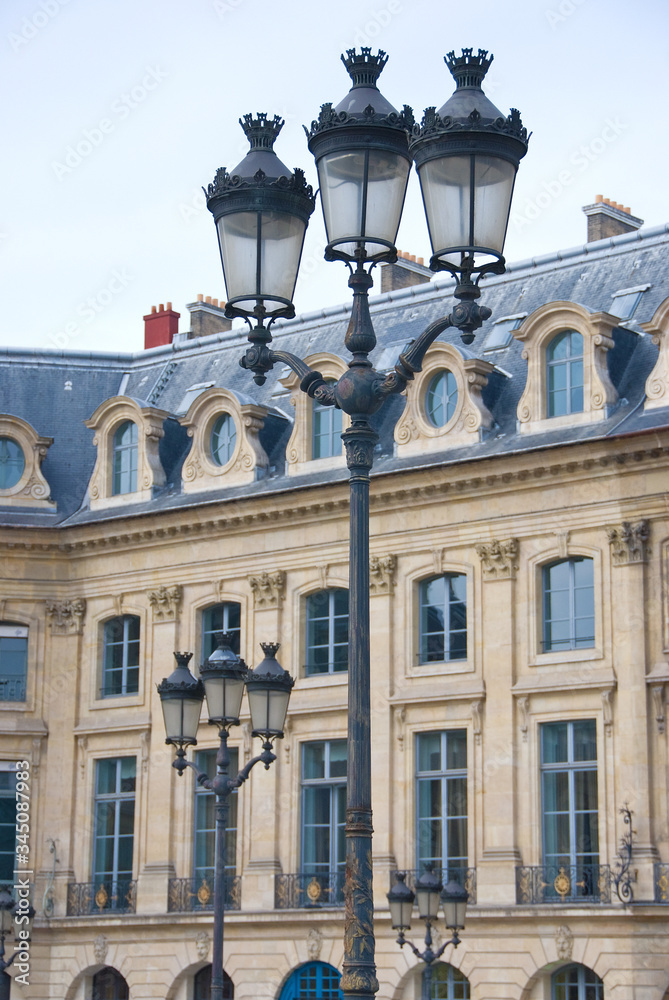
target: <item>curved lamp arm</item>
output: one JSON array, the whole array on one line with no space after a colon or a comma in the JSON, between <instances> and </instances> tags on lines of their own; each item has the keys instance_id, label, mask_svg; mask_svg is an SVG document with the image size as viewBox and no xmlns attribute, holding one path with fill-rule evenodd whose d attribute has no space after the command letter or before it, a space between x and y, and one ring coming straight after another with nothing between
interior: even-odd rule
<instances>
[{"instance_id":1,"label":"curved lamp arm","mask_svg":"<svg viewBox=\"0 0 669 1000\"><path fill-rule=\"evenodd\" d=\"M255 765L261 761L268 770L271 763L276 760L276 756L272 751L272 744L268 741L263 746L262 753L251 759L238 773L233 779L223 775L218 774L213 778L209 778L205 772L201 771L195 763L185 758L185 750L177 751L177 756L171 764L181 776L187 767L192 769L195 773L198 784L217 794L226 796L244 783Z\"/></svg>"},{"instance_id":2,"label":"curved lamp arm","mask_svg":"<svg viewBox=\"0 0 669 1000\"><path fill-rule=\"evenodd\" d=\"M280 362L291 368L300 378L300 388L307 393L310 397L315 398L323 405L336 405L333 386L326 383L320 372L316 371L297 356L289 352L271 350L264 344L255 344L246 350L245 354L240 360L241 367L252 372L256 384L261 385L266 381L266 375L273 367L275 363Z\"/></svg>"}]
</instances>

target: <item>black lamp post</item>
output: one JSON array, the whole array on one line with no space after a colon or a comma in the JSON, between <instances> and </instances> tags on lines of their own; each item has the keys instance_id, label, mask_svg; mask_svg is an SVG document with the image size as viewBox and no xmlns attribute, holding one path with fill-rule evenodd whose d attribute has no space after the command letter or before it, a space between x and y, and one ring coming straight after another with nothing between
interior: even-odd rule
<instances>
[{"instance_id":1,"label":"black lamp post","mask_svg":"<svg viewBox=\"0 0 669 1000\"><path fill-rule=\"evenodd\" d=\"M396 882L387 895L391 917L392 927L398 931L397 943L402 947L407 943L416 956L424 962L426 967L423 979L422 1000L431 1000L432 966L443 954L449 944L457 947L460 942L458 931L463 929L467 902L467 892L456 882L450 880L444 888L429 864L416 883L416 894L405 884L406 872L396 872ZM414 901L417 901L420 919L424 920L426 928L424 943L426 948L421 952L411 941L405 939L405 931L410 929L411 917ZM446 928L452 931L452 936L435 952L432 947L432 925L437 921L440 902L443 906Z\"/></svg>"},{"instance_id":2,"label":"black lamp post","mask_svg":"<svg viewBox=\"0 0 669 1000\"><path fill-rule=\"evenodd\" d=\"M214 888L214 929L212 965L211 1000L223 1000L223 959L226 845L230 794L246 780L256 763L262 762L267 770L276 757L272 750L273 739L282 737L290 694L294 681L275 659L279 644L260 644L266 656L255 670L249 670L244 662L232 651L230 635L220 634L216 648L200 670L201 679L196 679L188 668L192 653L174 653L178 668L158 686L167 734L166 742L177 747L173 765L181 776L188 766L196 771L198 783L216 794L216 846ZM235 777L229 777L228 735L231 726L238 725L245 686L248 692L253 736L264 738L262 753L250 760ZM192 762L187 760L185 747L196 744L201 706L206 695L209 712L209 723L218 727L220 741L216 759L217 773L212 780Z\"/></svg>"},{"instance_id":3,"label":"black lamp post","mask_svg":"<svg viewBox=\"0 0 669 1000\"><path fill-rule=\"evenodd\" d=\"M286 364L301 377L300 388L323 405L334 405L350 415L350 427L343 435L350 477L350 578L347 808L346 812L345 949L341 987L346 997L369 1000L379 988L375 973L372 884L369 577L369 481L377 435L369 421L389 395L402 392L420 369L426 352L438 335L453 325L467 343L491 312L477 304L479 278L487 271L503 272L502 252L515 170L527 146L527 135L516 110L505 120L484 95L479 85L489 64L486 51L464 50L462 59L446 58L453 72L466 65L455 95L438 116L429 108L420 128L408 106L398 113L379 91L376 82L387 60L385 53L363 48L358 55L354 49L341 58L353 81L349 93L336 107L326 103L306 134L317 163L327 237L326 260L341 260L349 267L353 305L345 343L352 356L346 373L333 385L293 354L271 349L271 325L279 315L293 315L285 290L294 286L299 253L288 239L285 269L291 280L279 281L281 268L262 270L262 261L281 252L281 244L260 222L247 229L248 252L235 254L232 241L222 238L220 218L249 213L256 199L266 213L280 215L282 228L303 235L314 199L301 171L290 172L281 165L251 176L253 150L232 174L220 169L206 191L208 207L217 220L224 273L229 297L227 316L243 315L250 327L248 348L240 362L261 386L275 363ZM460 276L455 293L459 300L450 315L430 325L400 357L389 376L375 372L367 356L377 344L367 301L375 264L397 260L395 243L412 155L419 169L433 246L432 269L446 268ZM467 224L455 225L454 206ZM247 131L256 127L250 115L245 117ZM284 197L284 188L292 193L292 203ZM266 127L266 115L257 118Z\"/></svg>"}]
</instances>

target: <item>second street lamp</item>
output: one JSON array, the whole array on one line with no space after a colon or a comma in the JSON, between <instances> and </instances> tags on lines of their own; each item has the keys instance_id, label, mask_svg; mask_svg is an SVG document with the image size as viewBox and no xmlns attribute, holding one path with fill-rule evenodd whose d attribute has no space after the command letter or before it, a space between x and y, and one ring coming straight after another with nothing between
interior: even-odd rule
<instances>
[{"instance_id":1,"label":"second street lamp","mask_svg":"<svg viewBox=\"0 0 669 1000\"><path fill-rule=\"evenodd\" d=\"M224 982L223 965L226 847L230 795L245 782L255 764L262 762L267 770L276 757L272 749L273 739L282 737L290 694L294 681L275 659L279 644L261 644L265 657L255 670L249 670L244 662L231 650L231 637L226 634L219 634L217 647L200 670L202 679L196 679L188 669L192 653L174 653L178 668L158 686L167 734L166 742L178 748L173 765L180 775L189 767L196 771L198 784L216 793L216 829L211 1000L223 1000ZM228 740L230 726L239 725L244 686L248 691L253 735L264 739L262 753L250 760L235 777L229 777L230 758ZM196 745L201 706L206 695L209 711L209 723L219 728L219 747L216 759L216 776L211 779L186 757L186 747Z\"/></svg>"},{"instance_id":2,"label":"second street lamp","mask_svg":"<svg viewBox=\"0 0 669 1000\"><path fill-rule=\"evenodd\" d=\"M257 277L266 255L273 256L279 245L258 221L255 244L249 227L244 282L238 289L231 279L241 274L238 261L220 244L229 302L227 316L243 315L250 327L249 346L240 362L261 386L276 363L287 365L300 377L300 388L321 405L338 407L350 417L350 427L342 434L350 476L350 518L348 738L344 959L341 987L346 997L369 1000L379 988L375 973L372 882L369 571L369 485L377 434L369 421L390 395L403 392L420 368L429 346L448 327L456 327L467 344L491 312L477 303L481 275L505 270L502 253L515 171L527 147L527 135L516 110L504 119L479 87L490 61L486 50L464 50L461 58L446 57L459 88L438 117L428 108L421 126L416 125L410 107L398 113L379 91L376 82L388 59L384 52L348 50L342 59L353 82L350 91L338 105L325 104L307 132L310 148L316 158L327 238L326 259L343 261L349 267L353 304L344 343L352 356L346 373L333 385L293 353L271 349L271 325L279 315L294 315L281 290L267 291ZM433 247L432 270L446 269L459 276L454 295L459 300L449 315L431 324L401 355L390 375L375 372L368 357L377 344L367 300L375 264L397 261L396 240L412 154L419 169ZM299 186L302 198L314 200L301 171L287 171L270 184L263 177L248 178L242 164L232 175L220 169L206 191L208 207L217 220L236 209L237 188L246 190L249 198L262 186L263 211L291 213L302 234L310 211L307 202L288 204L281 188ZM291 250L285 260L294 286L296 256ZM279 303L269 312L266 302Z\"/></svg>"}]
</instances>

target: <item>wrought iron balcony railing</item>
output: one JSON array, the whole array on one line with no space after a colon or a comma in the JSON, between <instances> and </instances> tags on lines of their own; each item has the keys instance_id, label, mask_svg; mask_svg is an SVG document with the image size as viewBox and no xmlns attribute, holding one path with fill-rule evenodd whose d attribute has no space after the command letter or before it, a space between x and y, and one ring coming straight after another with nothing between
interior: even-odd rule
<instances>
[{"instance_id":1,"label":"wrought iron balcony railing","mask_svg":"<svg viewBox=\"0 0 669 1000\"><path fill-rule=\"evenodd\" d=\"M116 881L99 881L84 883L72 883L68 884L67 901L67 916L78 916L94 914L135 912L136 904L136 882L132 880L120 880Z\"/></svg>"},{"instance_id":2,"label":"wrought iron balcony railing","mask_svg":"<svg viewBox=\"0 0 669 1000\"><path fill-rule=\"evenodd\" d=\"M26 682L25 678L17 678L11 677L9 678L0 678L0 701L7 701L26 702Z\"/></svg>"},{"instance_id":3,"label":"wrought iron balcony railing","mask_svg":"<svg viewBox=\"0 0 669 1000\"><path fill-rule=\"evenodd\" d=\"M516 892L518 904L572 904L577 903L606 904L611 902L612 875L610 865L544 865L546 866L516 867Z\"/></svg>"},{"instance_id":4,"label":"wrought iron balcony railing","mask_svg":"<svg viewBox=\"0 0 669 1000\"><path fill-rule=\"evenodd\" d=\"M334 907L340 907L344 905L344 871L314 874L310 873L299 873L280 875L275 876L275 909Z\"/></svg>"},{"instance_id":5,"label":"wrought iron balcony railing","mask_svg":"<svg viewBox=\"0 0 669 1000\"><path fill-rule=\"evenodd\" d=\"M186 912L209 911L213 910L214 904L214 873L192 878L173 878L168 881L168 912ZM241 901L241 878L237 876L228 876L225 881L224 910L239 910Z\"/></svg>"},{"instance_id":6,"label":"wrought iron balcony railing","mask_svg":"<svg viewBox=\"0 0 669 1000\"><path fill-rule=\"evenodd\" d=\"M476 868L470 868L462 866L450 866L442 869L434 868L434 874L441 878L443 885L446 885L448 881L454 881L467 891L468 897L468 905L475 905L477 901L477 891ZM410 870L405 872L405 884L415 891L415 884L424 869L419 870ZM394 886L396 872L391 872L390 887Z\"/></svg>"},{"instance_id":7,"label":"wrought iron balcony railing","mask_svg":"<svg viewBox=\"0 0 669 1000\"><path fill-rule=\"evenodd\" d=\"M669 904L669 864L661 863L654 863L654 899L656 903Z\"/></svg>"}]
</instances>

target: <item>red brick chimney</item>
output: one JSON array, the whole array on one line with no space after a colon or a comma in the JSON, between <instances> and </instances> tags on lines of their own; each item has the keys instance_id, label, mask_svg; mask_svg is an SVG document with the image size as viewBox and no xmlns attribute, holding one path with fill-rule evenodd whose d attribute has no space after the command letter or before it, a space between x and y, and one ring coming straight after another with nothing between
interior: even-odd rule
<instances>
[{"instance_id":1,"label":"red brick chimney","mask_svg":"<svg viewBox=\"0 0 669 1000\"><path fill-rule=\"evenodd\" d=\"M143 317L145 325L145 350L170 344L178 330L180 314L172 309L172 303L168 301L166 309L163 304L151 307L151 312Z\"/></svg>"},{"instance_id":2,"label":"red brick chimney","mask_svg":"<svg viewBox=\"0 0 669 1000\"><path fill-rule=\"evenodd\" d=\"M582 208L587 217L587 242L590 242L619 235L639 229L643 224L643 220L631 215L630 208L597 194L594 204Z\"/></svg>"}]
</instances>

